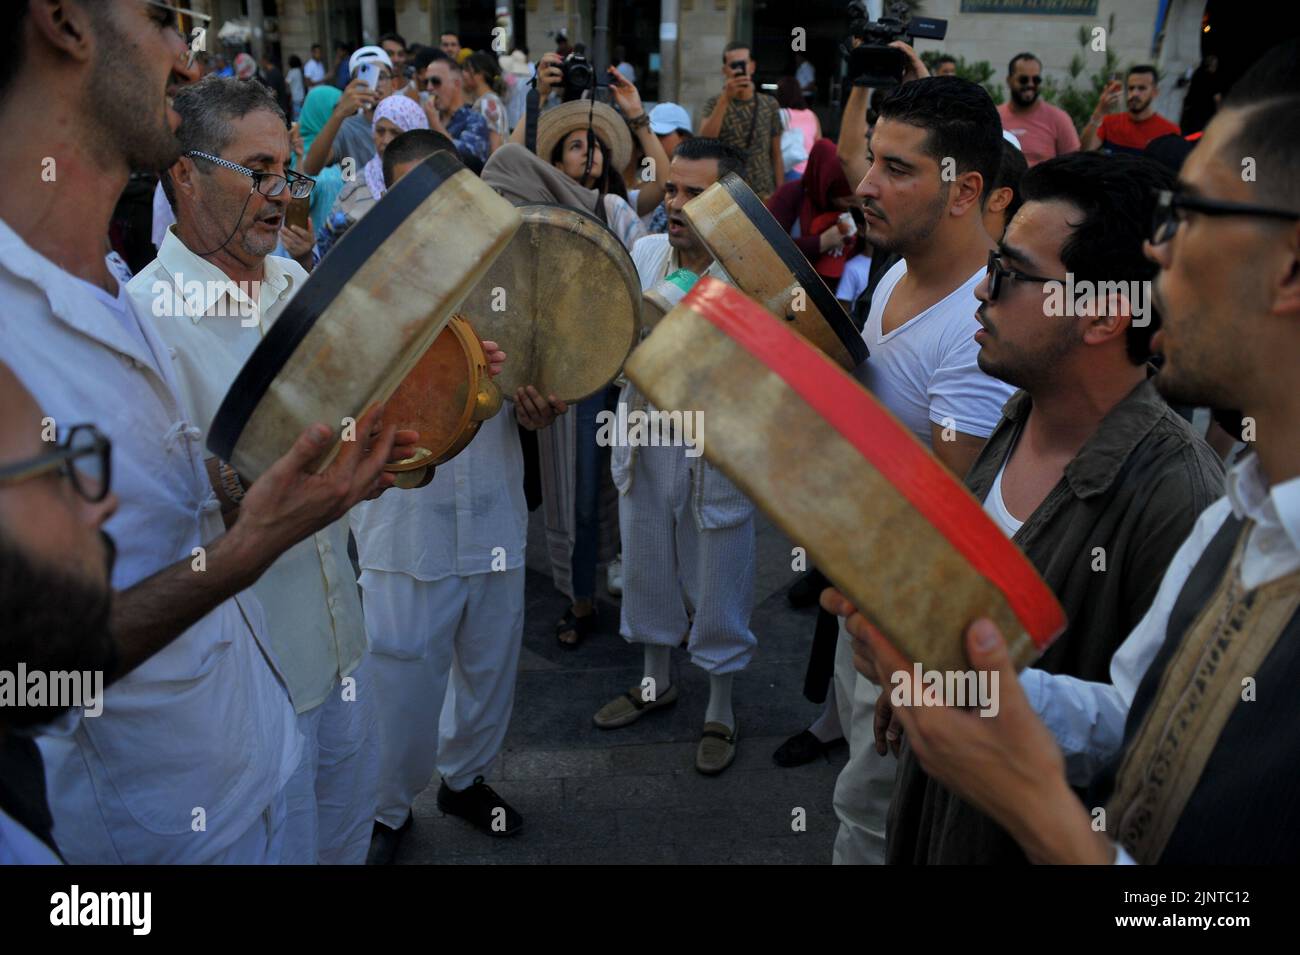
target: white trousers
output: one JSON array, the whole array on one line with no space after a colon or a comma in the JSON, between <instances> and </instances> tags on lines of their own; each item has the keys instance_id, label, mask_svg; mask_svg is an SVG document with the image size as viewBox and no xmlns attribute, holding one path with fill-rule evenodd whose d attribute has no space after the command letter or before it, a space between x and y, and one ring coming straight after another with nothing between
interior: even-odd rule
<instances>
[{"instance_id":1,"label":"white trousers","mask_svg":"<svg viewBox=\"0 0 1300 955\"><path fill-rule=\"evenodd\" d=\"M679 447L639 447L631 488L619 498L620 533L623 546L623 586L620 633L628 642L676 647L688 633L691 661L709 673L721 675L744 669L753 658L758 641L749 626L753 603L756 554L752 504L717 470L694 476L693 469L706 467L703 458L688 459Z\"/></svg>"},{"instance_id":2,"label":"white trousers","mask_svg":"<svg viewBox=\"0 0 1300 955\"><path fill-rule=\"evenodd\" d=\"M229 847L206 861L211 864L244 865L283 864L291 861L287 852L287 785L276 796L251 827Z\"/></svg>"},{"instance_id":3,"label":"white trousers","mask_svg":"<svg viewBox=\"0 0 1300 955\"><path fill-rule=\"evenodd\" d=\"M404 822L416 797L429 785L435 768L451 789L465 789L478 776L487 774L501 749L511 716L524 620L524 568L426 582L401 573L364 570L360 578L370 654L370 677L377 703L379 767L376 820L395 829Z\"/></svg>"},{"instance_id":4,"label":"white trousers","mask_svg":"<svg viewBox=\"0 0 1300 955\"><path fill-rule=\"evenodd\" d=\"M288 819L285 840L285 862L293 864L364 864L370 842L377 796L378 748L374 688L368 674L368 656L349 676L337 684L323 703L298 716L299 729L304 738L303 758L286 787Z\"/></svg>"},{"instance_id":5,"label":"white trousers","mask_svg":"<svg viewBox=\"0 0 1300 955\"><path fill-rule=\"evenodd\" d=\"M849 748L849 758L835 784L833 803L840 825L834 844L833 859L834 864L884 864L886 819L893 792L897 762L891 752L881 757L875 750L873 721L875 704L881 690L854 669L851 639L841 619L835 663L834 682L840 720Z\"/></svg>"}]
</instances>

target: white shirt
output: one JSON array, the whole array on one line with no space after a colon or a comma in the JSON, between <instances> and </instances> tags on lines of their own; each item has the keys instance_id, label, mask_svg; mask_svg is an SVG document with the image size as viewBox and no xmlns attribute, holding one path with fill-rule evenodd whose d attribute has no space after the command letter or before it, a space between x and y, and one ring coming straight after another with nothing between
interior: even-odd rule
<instances>
[{"instance_id":1,"label":"white shirt","mask_svg":"<svg viewBox=\"0 0 1300 955\"><path fill-rule=\"evenodd\" d=\"M160 181L155 188L152 205L151 240L156 248L160 248L170 226L175 223L175 215L170 203L167 198Z\"/></svg>"},{"instance_id":2,"label":"white shirt","mask_svg":"<svg viewBox=\"0 0 1300 955\"><path fill-rule=\"evenodd\" d=\"M1000 421L1002 408L1015 388L984 373L976 364L979 347L972 337L980 327L974 315L979 303L973 293L986 271L982 268L946 297L886 335L882 335L882 316L893 290L906 272L906 262L901 260L879 281L862 334L872 357L862 365L859 379L929 449L932 439L930 424L986 439Z\"/></svg>"},{"instance_id":3,"label":"white shirt","mask_svg":"<svg viewBox=\"0 0 1300 955\"><path fill-rule=\"evenodd\" d=\"M1122 746L1124 725L1137 687L1165 639L1170 613L1194 565L1230 514L1256 521L1242 554L1241 576L1244 587L1255 588L1300 569L1300 477L1267 488L1256 457L1251 454L1229 471L1225 496L1206 509L1170 562L1150 609L1111 658L1111 684L1096 683L1028 668L1020 677L1032 706L1056 738L1066 758L1068 778L1073 785L1085 785Z\"/></svg>"},{"instance_id":4,"label":"white shirt","mask_svg":"<svg viewBox=\"0 0 1300 955\"><path fill-rule=\"evenodd\" d=\"M298 765L301 740L287 695L258 641L265 635L261 606L248 594L223 602L160 652L106 690L103 715L74 721L69 735L40 737L56 839L70 863L200 862L231 845L257 821ZM113 488L121 504L105 528L118 545L112 585L123 590L179 560L193 560L193 550L224 532L204 465L197 432L176 397L176 382L166 361L156 370L153 356L168 353L150 326L138 327L147 349L124 326L133 315L120 297L118 314L83 283L35 252L5 224L0 225L0 355L62 430L76 423L93 422L113 441ZM201 809L206 831L194 831L197 810Z\"/></svg>"},{"instance_id":5,"label":"white shirt","mask_svg":"<svg viewBox=\"0 0 1300 955\"><path fill-rule=\"evenodd\" d=\"M18 822L0 809L0 866L17 865L62 865L61 860L48 846Z\"/></svg>"},{"instance_id":6,"label":"white shirt","mask_svg":"<svg viewBox=\"0 0 1300 955\"><path fill-rule=\"evenodd\" d=\"M1013 537L1023 525L1023 521L1014 517L1006 507L1002 492L1002 481L1010 455L1004 459L984 502L984 510L994 521L1009 539Z\"/></svg>"},{"instance_id":7,"label":"white shirt","mask_svg":"<svg viewBox=\"0 0 1300 955\"><path fill-rule=\"evenodd\" d=\"M242 289L230 282L220 269L191 252L170 229L157 256L126 287L141 322L151 321L170 350L182 402L201 433L200 445L206 443L208 429L231 384L267 330L307 278L307 273L293 260L269 255L264 262L264 278L259 286ZM252 589L265 609L271 645L297 711L303 713L323 703L339 681L358 667L366 648L362 612L347 548L348 525L345 518L300 542L278 558Z\"/></svg>"},{"instance_id":8,"label":"white shirt","mask_svg":"<svg viewBox=\"0 0 1300 955\"><path fill-rule=\"evenodd\" d=\"M349 513L361 569L404 573L423 581L434 581L452 576L464 577L523 566L527 529L527 509L523 489L523 457L512 404L507 401L499 413L483 423L471 443L450 461L437 467L432 482L420 489L390 489L375 500L362 502Z\"/></svg>"},{"instance_id":9,"label":"white shirt","mask_svg":"<svg viewBox=\"0 0 1300 955\"><path fill-rule=\"evenodd\" d=\"M303 72L307 80L314 85L320 83L324 80L326 73L324 65L318 60L314 59L310 59L304 64Z\"/></svg>"},{"instance_id":10,"label":"white shirt","mask_svg":"<svg viewBox=\"0 0 1300 955\"><path fill-rule=\"evenodd\" d=\"M851 258L846 264L836 290L835 297L839 300L854 303L869 283L872 256L859 253Z\"/></svg>"}]
</instances>

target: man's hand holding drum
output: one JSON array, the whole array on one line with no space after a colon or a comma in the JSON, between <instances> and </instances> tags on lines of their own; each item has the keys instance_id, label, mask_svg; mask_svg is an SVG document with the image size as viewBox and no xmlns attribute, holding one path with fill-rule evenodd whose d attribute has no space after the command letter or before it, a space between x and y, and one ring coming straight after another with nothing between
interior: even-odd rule
<instances>
[{"instance_id":1,"label":"man's hand holding drum","mask_svg":"<svg viewBox=\"0 0 1300 955\"><path fill-rule=\"evenodd\" d=\"M924 688L910 661L837 590L828 587L821 596L821 607L845 619L845 626L853 640L854 666L862 675L883 687L876 713L877 751L883 754L882 737L893 746L886 729L900 723L910 745L926 772L1002 825L1019 842L1033 862L1110 864L1115 853L1103 834L1092 831L1087 811L1066 783L1063 758L1054 738L1032 709L999 629L988 619L975 620L963 634L967 657L974 670L996 674L997 705L994 715L983 715L978 710L922 703ZM912 705L890 706L891 690L905 685Z\"/></svg>"}]
</instances>

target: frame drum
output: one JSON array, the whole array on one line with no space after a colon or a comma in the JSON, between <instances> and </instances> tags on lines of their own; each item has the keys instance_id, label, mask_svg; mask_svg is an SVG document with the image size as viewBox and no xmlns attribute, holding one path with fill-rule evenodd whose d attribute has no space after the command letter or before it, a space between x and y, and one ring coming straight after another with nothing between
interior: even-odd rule
<instances>
[{"instance_id":1,"label":"frame drum","mask_svg":"<svg viewBox=\"0 0 1300 955\"><path fill-rule=\"evenodd\" d=\"M314 466L320 471L334 458L347 427L376 403L386 401L437 337L460 302L517 231L521 218L512 206L448 153L437 153L405 176L359 221L349 229L291 301L246 362L225 397L209 429L208 449L235 467L247 484L257 479L315 421L332 427L336 439Z\"/></svg>"},{"instance_id":2,"label":"frame drum","mask_svg":"<svg viewBox=\"0 0 1300 955\"><path fill-rule=\"evenodd\" d=\"M826 356L735 289L707 276L665 317L630 358L624 372L657 408L702 413L703 453L783 530L896 647L929 670L968 670L962 638L965 627L978 616L988 616L1001 628L1017 666L1028 665L1061 631L1066 623L1060 604L1025 557L984 512L981 504L870 394Z\"/></svg>"},{"instance_id":3,"label":"frame drum","mask_svg":"<svg viewBox=\"0 0 1300 955\"><path fill-rule=\"evenodd\" d=\"M740 289L779 318L785 318L797 332L820 349L846 371L851 371L868 358L868 351L861 334L808 261L755 194L740 177L731 172L683 206L682 213L705 246Z\"/></svg>"},{"instance_id":4,"label":"frame drum","mask_svg":"<svg viewBox=\"0 0 1300 955\"><path fill-rule=\"evenodd\" d=\"M552 394L571 404L600 390L618 375L629 353L640 338L641 282L630 257L615 235L591 215L562 205L519 205L524 223L505 252L500 255L458 309L483 339L497 342L508 358L496 382L509 397L521 386L534 385L543 397Z\"/></svg>"},{"instance_id":5,"label":"frame drum","mask_svg":"<svg viewBox=\"0 0 1300 955\"><path fill-rule=\"evenodd\" d=\"M396 473L396 486L402 488L420 487L432 477L435 466L450 460L468 445L483 422L501 410L503 395L490 378L487 359L479 339L467 321L455 314L388 401L384 417L401 429L417 430L420 434L416 454L405 460L388 464L385 469Z\"/></svg>"}]
</instances>

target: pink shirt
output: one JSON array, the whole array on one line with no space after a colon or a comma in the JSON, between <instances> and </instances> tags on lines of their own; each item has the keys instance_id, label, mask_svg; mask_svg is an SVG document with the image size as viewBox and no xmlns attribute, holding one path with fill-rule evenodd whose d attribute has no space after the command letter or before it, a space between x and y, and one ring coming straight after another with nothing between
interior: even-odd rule
<instances>
[{"instance_id":1,"label":"pink shirt","mask_svg":"<svg viewBox=\"0 0 1300 955\"><path fill-rule=\"evenodd\" d=\"M818 119L815 113L811 110L784 109L789 119L790 128L799 130L802 134L806 151L810 153L811 149L817 138L818 126ZM802 175L807 165L807 159L793 167L793 171Z\"/></svg>"},{"instance_id":2,"label":"pink shirt","mask_svg":"<svg viewBox=\"0 0 1300 955\"><path fill-rule=\"evenodd\" d=\"M1080 150L1080 141L1072 121L1066 112L1040 99L1028 112L1012 112L1009 102L997 106L1004 130L1012 133L1019 138L1027 163L1031 167L1046 159Z\"/></svg>"}]
</instances>

